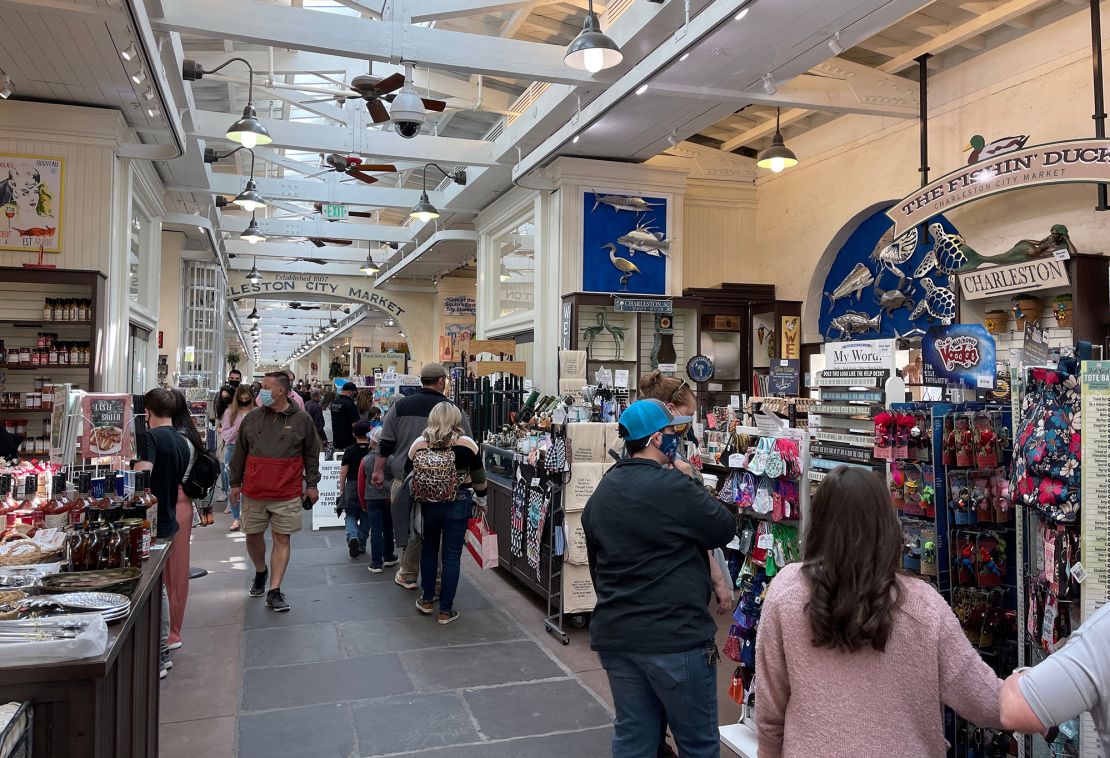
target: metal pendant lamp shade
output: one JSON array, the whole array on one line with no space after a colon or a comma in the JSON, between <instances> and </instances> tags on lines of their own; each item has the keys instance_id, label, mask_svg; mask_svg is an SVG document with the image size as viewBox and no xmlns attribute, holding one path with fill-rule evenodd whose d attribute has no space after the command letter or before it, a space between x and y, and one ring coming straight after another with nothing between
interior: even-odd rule
<instances>
[{"instance_id":1,"label":"metal pendant lamp shade","mask_svg":"<svg viewBox=\"0 0 1110 758\"><path fill-rule=\"evenodd\" d=\"M255 324L260 320L260 316L255 305L250 313L247 318Z\"/></svg>"},{"instance_id":2,"label":"metal pendant lamp shade","mask_svg":"<svg viewBox=\"0 0 1110 758\"><path fill-rule=\"evenodd\" d=\"M439 217L439 213L435 206L431 204L429 197L426 191L422 191L419 202L414 206L410 212L410 217L418 220L422 222L427 222Z\"/></svg>"},{"instance_id":3,"label":"metal pendant lamp shade","mask_svg":"<svg viewBox=\"0 0 1110 758\"><path fill-rule=\"evenodd\" d=\"M265 126L259 121L256 111L252 103L248 103L245 107L241 118L228 127L226 134L227 138L248 148L252 148L258 145L266 145L272 143L272 138Z\"/></svg>"},{"instance_id":4,"label":"metal pendant lamp shade","mask_svg":"<svg viewBox=\"0 0 1110 758\"><path fill-rule=\"evenodd\" d=\"M368 254L367 261L362 264L360 271L368 275L371 275L379 272L380 270L379 266L374 262L372 257Z\"/></svg>"},{"instance_id":5,"label":"metal pendant lamp shade","mask_svg":"<svg viewBox=\"0 0 1110 758\"><path fill-rule=\"evenodd\" d=\"M757 159L757 167L768 169L777 174L783 170L797 165L799 161L794 153L785 146L779 123L779 112L777 108L776 115L776 131L770 146L759 153Z\"/></svg>"},{"instance_id":6,"label":"metal pendant lamp shade","mask_svg":"<svg viewBox=\"0 0 1110 758\"><path fill-rule=\"evenodd\" d=\"M265 206L265 200L257 190L256 184L252 179L247 182L243 191L238 194L232 201L244 210L249 212L254 211Z\"/></svg>"},{"instance_id":7,"label":"metal pendant lamp shade","mask_svg":"<svg viewBox=\"0 0 1110 758\"><path fill-rule=\"evenodd\" d=\"M251 220L248 226L244 231L239 234L240 238L251 244L266 240L266 238L258 226L255 216L252 214ZM250 279L252 275L256 278L260 278L256 268L252 268L251 274L247 276Z\"/></svg>"},{"instance_id":8,"label":"metal pendant lamp shade","mask_svg":"<svg viewBox=\"0 0 1110 758\"><path fill-rule=\"evenodd\" d=\"M599 19L592 9L592 0L582 30L566 49L564 64L575 69L595 73L618 65L623 59L623 55L615 42L601 31Z\"/></svg>"}]
</instances>

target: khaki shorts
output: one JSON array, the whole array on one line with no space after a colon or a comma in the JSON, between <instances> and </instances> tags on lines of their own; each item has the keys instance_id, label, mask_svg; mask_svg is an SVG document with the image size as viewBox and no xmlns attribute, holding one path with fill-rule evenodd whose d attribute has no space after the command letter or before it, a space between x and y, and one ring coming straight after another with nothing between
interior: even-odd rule
<instances>
[{"instance_id":1,"label":"khaki shorts","mask_svg":"<svg viewBox=\"0 0 1110 758\"><path fill-rule=\"evenodd\" d=\"M241 529L244 534L255 534L264 532L268 525L273 533L289 535L299 531L302 527L303 512L300 498L285 500L255 500L243 494L241 501Z\"/></svg>"}]
</instances>

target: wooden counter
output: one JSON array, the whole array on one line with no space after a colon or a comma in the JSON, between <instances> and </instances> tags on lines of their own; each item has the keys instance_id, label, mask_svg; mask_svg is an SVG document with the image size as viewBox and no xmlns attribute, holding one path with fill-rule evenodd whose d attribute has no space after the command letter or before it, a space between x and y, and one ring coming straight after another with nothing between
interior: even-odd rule
<instances>
[{"instance_id":1,"label":"wooden counter","mask_svg":"<svg viewBox=\"0 0 1110 758\"><path fill-rule=\"evenodd\" d=\"M132 596L132 610L123 622L108 625L108 646L101 656L79 660L19 667L0 667L0 702L27 701L33 702L33 757L38 758L157 758L158 752L159 670L161 607L161 578L169 546L152 551L150 559L143 565L140 582Z\"/></svg>"}]
</instances>

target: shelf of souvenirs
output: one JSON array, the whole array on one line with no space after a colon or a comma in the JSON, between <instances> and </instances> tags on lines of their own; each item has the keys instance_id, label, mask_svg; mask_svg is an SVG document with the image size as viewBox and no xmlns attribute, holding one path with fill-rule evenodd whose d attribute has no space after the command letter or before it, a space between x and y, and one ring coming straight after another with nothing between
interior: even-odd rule
<instances>
[{"instance_id":1,"label":"shelf of souvenirs","mask_svg":"<svg viewBox=\"0 0 1110 758\"><path fill-rule=\"evenodd\" d=\"M18 413L53 412L53 385L45 384L40 389L30 392L0 392L0 413Z\"/></svg>"}]
</instances>

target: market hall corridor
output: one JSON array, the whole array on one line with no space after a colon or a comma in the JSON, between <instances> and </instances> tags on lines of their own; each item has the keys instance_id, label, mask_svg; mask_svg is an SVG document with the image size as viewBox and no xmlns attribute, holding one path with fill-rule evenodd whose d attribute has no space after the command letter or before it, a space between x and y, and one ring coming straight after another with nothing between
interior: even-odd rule
<instances>
[{"instance_id":1,"label":"market hall corridor","mask_svg":"<svg viewBox=\"0 0 1110 758\"><path fill-rule=\"evenodd\" d=\"M542 634L541 611L495 571L481 582L505 585L496 598L464 572L456 604L461 618L449 626L440 626L413 608L417 593L396 588L391 571L369 574L366 559L350 560L341 529L311 532L306 516L304 531L294 536L291 565L283 585L293 610L281 615L266 609L263 599L246 596L251 574L241 534L227 532L228 516L219 513L214 526L193 529L191 565L209 570L209 575L192 581L181 650L173 652L174 665L161 688L160 758L343 758L396 755L436 758L528 758L608 756L612 711L536 634ZM585 676L607 697L604 677L582 633L562 653ZM528 631L506 608L514 603L535 621Z\"/></svg>"}]
</instances>

